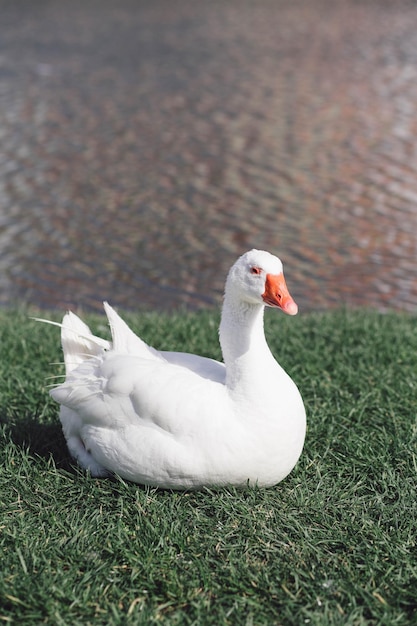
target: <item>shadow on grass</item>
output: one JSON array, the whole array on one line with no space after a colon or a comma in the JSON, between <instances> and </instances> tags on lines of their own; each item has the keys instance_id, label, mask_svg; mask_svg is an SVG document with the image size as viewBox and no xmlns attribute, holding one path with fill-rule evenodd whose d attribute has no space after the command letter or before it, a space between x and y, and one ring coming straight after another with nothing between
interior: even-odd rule
<instances>
[{"instance_id":1,"label":"shadow on grass","mask_svg":"<svg viewBox=\"0 0 417 626\"><path fill-rule=\"evenodd\" d=\"M52 458L56 467L72 473L77 473L73 459L70 457L62 431L61 424L43 424L32 417L21 419L17 422L12 422L0 414L0 424L4 425L9 432L11 441L18 447L28 452L31 456L38 457L48 460Z\"/></svg>"}]
</instances>

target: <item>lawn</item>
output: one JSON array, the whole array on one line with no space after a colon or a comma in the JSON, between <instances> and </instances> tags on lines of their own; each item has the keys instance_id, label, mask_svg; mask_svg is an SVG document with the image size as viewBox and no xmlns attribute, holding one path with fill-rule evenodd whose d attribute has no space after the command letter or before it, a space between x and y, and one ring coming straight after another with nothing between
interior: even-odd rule
<instances>
[{"instance_id":1,"label":"lawn","mask_svg":"<svg viewBox=\"0 0 417 626\"><path fill-rule=\"evenodd\" d=\"M181 493L145 488L116 479L93 479L72 466L59 425L57 407L47 394L48 377L62 373L58 328L31 322L26 312L0 312L1 363L0 390L1 461L0 480L0 621L21 625L154 624L213 626L292 625L417 625L417 318L408 315L342 311L288 317L270 310L266 317L266 333L273 352L300 387L307 408L308 432L301 460L288 478L273 489L223 489ZM206 313L166 316L149 314L125 315L132 327L156 347L197 352L219 359L216 313ZM88 318L97 334L108 335L103 317Z\"/></svg>"}]
</instances>

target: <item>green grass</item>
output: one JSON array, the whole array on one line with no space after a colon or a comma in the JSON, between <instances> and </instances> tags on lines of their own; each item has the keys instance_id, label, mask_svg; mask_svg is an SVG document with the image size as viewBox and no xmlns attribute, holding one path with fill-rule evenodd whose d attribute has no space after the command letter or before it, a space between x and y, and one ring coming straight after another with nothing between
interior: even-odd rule
<instances>
[{"instance_id":1,"label":"green grass","mask_svg":"<svg viewBox=\"0 0 417 626\"><path fill-rule=\"evenodd\" d=\"M19 624L90 624L249 625L417 625L417 393L417 319L406 315L343 311L290 317L269 312L265 325L272 350L300 387L307 407L308 431L303 456L287 480L272 489L227 489L180 493L145 488L118 480L95 480L71 466L57 417L57 407L47 395L46 378L63 370L50 362L61 360L58 329L32 322L22 313L0 313L1 364L0 387L1 455L0 486L0 622ZM208 313L172 316L126 315L132 327L159 348L200 352L218 359L217 315ZM89 319L97 333L107 333L103 320L95 317Z\"/></svg>"}]
</instances>

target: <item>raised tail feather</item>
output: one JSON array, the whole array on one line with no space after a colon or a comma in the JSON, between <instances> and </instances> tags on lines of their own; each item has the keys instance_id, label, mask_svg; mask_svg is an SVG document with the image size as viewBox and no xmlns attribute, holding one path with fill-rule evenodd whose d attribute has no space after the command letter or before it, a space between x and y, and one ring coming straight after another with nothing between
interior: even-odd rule
<instances>
[{"instance_id":1,"label":"raised tail feather","mask_svg":"<svg viewBox=\"0 0 417 626\"><path fill-rule=\"evenodd\" d=\"M69 373L88 358L102 353L103 349L111 349L111 344L107 341L97 337L92 334L89 328L78 316L69 311L64 317L61 327L61 340L64 356L66 374Z\"/></svg>"},{"instance_id":2,"label":"raised tail feather","mask_svg":"<svg viewBox=\"0 0 417 626\"><path fill-rule=\"evenodd\" d=\"M104 309L109 322L112 336L112 347L114 351L140 356L144 358L155 357L159 359L162 358L159 352L150 346L134 333L124 321L108 303L104 302Z\"/></svg>"},{"instance_id":3,"label":"raised tail feather","mask_svg":"<svg viewBox=\"0 0 417 626\"><path fill-rule=\"evenodd\" d=\"M83 362L92 357L101 354L103 349L140 356L144 358L163 359L161 353L151 347L136 335L108 303L104 301L104 307L112 334L112 342L93 335L88 326L75 314L71 312L66 313L61 323L34 317L34 320L61 327L61 342L63 350L65 366L67 375Z\"/></svg>"}]
</instances>

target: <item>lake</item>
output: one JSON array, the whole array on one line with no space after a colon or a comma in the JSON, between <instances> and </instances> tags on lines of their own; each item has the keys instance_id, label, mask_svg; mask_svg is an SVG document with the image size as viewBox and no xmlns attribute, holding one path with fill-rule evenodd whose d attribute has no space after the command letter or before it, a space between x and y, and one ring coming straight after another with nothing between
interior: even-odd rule
<instances>
[{"instance_id":1,"label":"lake","mask_svg":"<svg viewBox=\"0 0 417 626\"><path fill-rule=\"evenodd\" d=\"M0 306L13 306L21 301L45 309L99 309L103 299L123 309L166 310L219 306L227 270L239 255L253 247L269 250L283 260L288 285L302 312L348 306L415 312L417 305L417 6L416 2L332 0L234 0L199 2L194 0L110 1L0 1L2 15L0 65Z\"/></svg>"}]
</instances>

